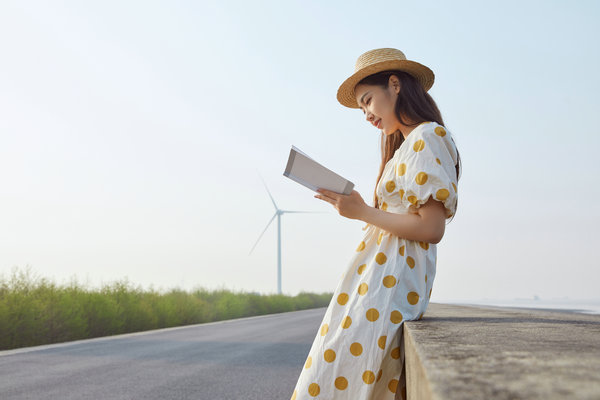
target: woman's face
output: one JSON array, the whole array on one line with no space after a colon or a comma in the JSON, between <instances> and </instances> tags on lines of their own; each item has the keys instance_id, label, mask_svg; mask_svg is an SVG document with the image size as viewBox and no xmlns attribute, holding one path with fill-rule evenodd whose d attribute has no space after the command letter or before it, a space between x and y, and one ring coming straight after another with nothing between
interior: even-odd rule
<instances>
[{"instance_id":1,"label":"woman's face","mask_svg":"<svg viewBox=\"0 0 600 400\"><path fill-rule=\"evenodd\" d=\"M400 129L401 125L394 111L395 103L400 89L400 85L397 77L391 75L389 83L387 88L375 85L360 84L355 87L355 94L358 105L365 115L367 121L379 129L386 135L392 134Z\"/></svg>"}]
</instances>

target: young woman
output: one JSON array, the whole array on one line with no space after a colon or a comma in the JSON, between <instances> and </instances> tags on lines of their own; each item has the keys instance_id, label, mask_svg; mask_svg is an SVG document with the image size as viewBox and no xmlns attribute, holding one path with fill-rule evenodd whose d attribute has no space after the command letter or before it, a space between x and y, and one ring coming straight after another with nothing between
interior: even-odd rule
<instances>
[{"instance_id":1,"label":"young woman","mask_svg":"<svg viewBox=\"0 0 600 400\"><path fill-rule=\"evenodd\" d=\"M404 357L402 342L402 321L421 319L427 308L436 271L436 246L444 235L446 220L454 216L457 206L457 188L460 159L453 137L445 127L436 103L427 92L434 82L434 74L428 67L407 59L399 49L382 48L366 52L358 58L354 74L343 82L337 93L338 100L343 106L361 109L368 122L381 131L382 160L374 196L374 207L368 206L357 191L344 195L322 189L315 197L333 204L341 216L366 222L365 233L336 289L323 319L292 395L291 400L319 399L334 400L387 400L405 398Z\"/></svg>"}]
</instances>

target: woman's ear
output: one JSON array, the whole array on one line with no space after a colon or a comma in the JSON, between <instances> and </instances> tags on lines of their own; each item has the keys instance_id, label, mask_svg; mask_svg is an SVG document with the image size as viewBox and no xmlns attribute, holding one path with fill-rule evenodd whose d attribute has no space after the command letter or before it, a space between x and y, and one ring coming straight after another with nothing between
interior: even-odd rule
<instances>
[{"instance_id":1,"label":"woman's ear","mask_svg":"<svg viewBox=\"0 0 600 400\"><path fill-rule=\"evenodd\" d=\"M388 92L390 96L397 96L400 94L400 90L401 86L400 81L396 75L391 75L389 80L388 81Z\"/></svg>"},{"instance_id":2,"label":"woman's ear","mask_svg":"<svg viewBox=\"0 0 600 400\"><path fill-rule=\"evenodd\" d=\"M391 87L396 94L399 94L401 87L400 81L398 77L395 75L391 75L389 78L388 86Z\"/></svg>"}]
</instances>

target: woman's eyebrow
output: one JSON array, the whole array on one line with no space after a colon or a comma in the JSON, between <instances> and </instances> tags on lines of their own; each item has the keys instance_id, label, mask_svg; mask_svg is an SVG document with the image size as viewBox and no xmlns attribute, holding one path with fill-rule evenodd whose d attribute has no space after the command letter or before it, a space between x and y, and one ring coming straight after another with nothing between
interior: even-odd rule
<instances>
[{"instance_id":1,"label":"woman's eyebrow","mask_svg":"<svg viewBox=\"0 0 600 400\"><path fill-rule=\"evenodd\" d=\"M369 93L370 93L369 91L367 92L361 96L360 101L360 103L362 103L365 96Z\"/></svg>"}]
</instances>

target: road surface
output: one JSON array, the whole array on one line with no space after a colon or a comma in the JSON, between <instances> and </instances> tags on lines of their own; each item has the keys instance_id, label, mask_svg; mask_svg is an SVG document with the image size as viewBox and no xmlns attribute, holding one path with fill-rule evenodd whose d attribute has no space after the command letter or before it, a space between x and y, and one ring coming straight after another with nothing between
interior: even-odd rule
<instances>
[{"instance_id":1,"label":"road surface","mask_svg":"<svg viewBox=\"0 0 600 400\"><path fill-rule=\"evenodd\" d=\"M260 400L288 400L291 395L326 310L320 308L307 310L253 317L71 342L4 351L0 351L0 400L28 399L162 399L227 400L231 399Z\"/></svg>"}]
</instances>

